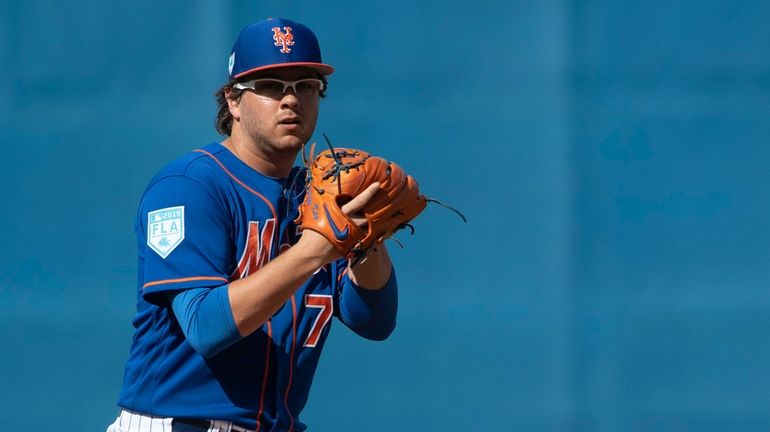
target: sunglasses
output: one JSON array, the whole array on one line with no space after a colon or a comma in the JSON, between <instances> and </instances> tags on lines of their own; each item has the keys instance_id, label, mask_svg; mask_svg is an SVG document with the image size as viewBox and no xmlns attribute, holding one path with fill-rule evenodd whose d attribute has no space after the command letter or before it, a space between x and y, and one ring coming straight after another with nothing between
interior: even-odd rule
<instances>
[{"instance_id":1,"label":"sunglasses","mask_svg":"<svg viewBox=\"0 0 770 432\"><path fill-rule=\"evenodd\" d=\"M292 81L286 81L274 78L262 78L236 83L233 88L244 90L252 90L259 96L277 100L282 99L288 89L291 88L296 96L302 98L307 98L319 95L324 89L324 83L319 79L309 78Z\"/></svg>"}]
</instances>

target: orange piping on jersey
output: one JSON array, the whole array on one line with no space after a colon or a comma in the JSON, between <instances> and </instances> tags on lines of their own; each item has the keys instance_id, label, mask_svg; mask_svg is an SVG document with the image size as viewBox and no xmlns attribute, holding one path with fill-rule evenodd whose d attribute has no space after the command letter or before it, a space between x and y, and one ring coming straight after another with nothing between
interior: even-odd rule
<instances>
[{"instance_id":1,"label":"orange piping on jersey","mask_svg":"<svg viewBox=\"0 0 770 432\"><path fill-rule=\"evenodd\" d=\"M257 425L256 432L259 432L261 427L261 415L264 409L264 401L265 391L267 383L270 361L270 352L272 341L272 330L271 321L272 320L268 319L267 324L268 333L266 354L265 359L265 366L263 378L262 383L262 388L260 394L260 398L259 409L257 417Z\"/></svg>"},{"instance_id":2,"label":"orange piping on jersey","mask_svg":"<svg viewBox=\"0 0 770 432\"><path fill-rule=\"evenodd\" d=\"M194 276L196 277L191 277L175 279L158 280L158 281L149 282L143 285L143 289L153 286L165 284L180 283L192 281L207 280L229 282L228 279L222 277L200 276Z\"/></svg>"},{"instance_id":3,"label":"orange piping on jersey","mask_svg":"<svg viewBox=\"0 0 770 432\"><path fill-rule=\"evenodd\" d=\"M346 267L343 271L339 273L337 280L338 284L340 282L343 277L348 271L348 267ZM334 263L331 264L334 265Z\"/></svg>"},{"instance_id":4,"label":"orange piping on jersey","mask_svg":"<svg viewBox=\"0 0 770 432\"><path fill-rule=\"evenodd\" d=\"M205 154L214 160L226 174L230 177L237 183L253 194L257 196L265 202L269 208L273 216L273 218L277 220L277 214L272 204L261 194L247 185L233 174L225 167L223 163L212 154L204 150L200 149L196 149L195 152L199 152Z\"/></svg>"},{"instance_id":5,"label":"orange piping on jersey","mask_svg":"<svg viewBox=\"0 0 770 432\"><path fill-rule=\"evenodd\" d=\"M294 424L293 420L293 416L288 406L288 397L290 389L292 384L293 372L293 366L294 356L296 341L296 304L295 297L293 294L291 298L292 308L292 345L290 353L290 367L287 387L285 393L284 398L284 402L288 415L289 413L290 425L289 432L292 432Z\"/></svg>"}]
</instances>

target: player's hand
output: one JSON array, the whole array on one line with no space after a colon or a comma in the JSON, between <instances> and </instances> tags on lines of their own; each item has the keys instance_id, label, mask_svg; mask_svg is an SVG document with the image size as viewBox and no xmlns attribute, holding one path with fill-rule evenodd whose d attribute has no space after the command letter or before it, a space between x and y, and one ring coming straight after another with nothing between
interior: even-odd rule
<instances>
[{"instance_id":1,"label":"player's hand","mask_svg":"<svg viewBox=\"0 0 770 432\"><path fill-rule=\"evenodd\" d=\"M312 230L304 230L300 239L294 247L300 247L305 249L309 255L322 261L321 266L328 263L343 257L324 236ZM350 217L352 221L360 227L364 227L368 224L366 218L359 212L372 198L376 193L380 185L380 182L374 182L358 195L346 203L341 207L342 211Z\"/></svg>"}]
</instances>

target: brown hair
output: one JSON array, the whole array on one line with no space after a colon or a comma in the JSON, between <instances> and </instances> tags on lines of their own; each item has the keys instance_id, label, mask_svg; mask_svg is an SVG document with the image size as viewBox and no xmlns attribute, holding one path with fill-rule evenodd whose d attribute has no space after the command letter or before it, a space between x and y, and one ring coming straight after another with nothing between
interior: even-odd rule
<instances>
[{"instance_id":1,"label":"brown hair","mask_svg":"<svg viewBox=\"0 0 770 432\"><path fill-rule=\"evenodd\" d=\"M226 91L230 91L229 99L239 101L244 91L233 87L238 81L249 81L250 77L238 80L231 78L216 91L214 95L218 106L218 111L215 120L215 129L222 135L230 136L232 130L233 118L229 110ZM328 82L324 75L318 74L318 78L324 83L324 90L320 92L320 97L323 98L326 96L326 91L328 88Z\"/></svg>"}]
</instances>

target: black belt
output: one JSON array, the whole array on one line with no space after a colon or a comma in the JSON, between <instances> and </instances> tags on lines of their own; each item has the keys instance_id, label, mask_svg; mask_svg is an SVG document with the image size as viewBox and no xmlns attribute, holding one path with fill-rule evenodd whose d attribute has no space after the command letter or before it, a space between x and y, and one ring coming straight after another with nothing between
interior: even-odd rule
<instances>
[{"instance_id":1,"label":"black belt","mask_svg":"<svg viewBox=\"0 0 770 432\"><path fill-rule=\"evenodd\" d=\"M172 432L207 432L211 426L211 422L207 420L192 419L186 418L174 418L172 421Z\"/></svg>"},{"instance_id":2,"label":"black belt","mask_svg":"<svg viewBox=\"0 0 770 432\"><path fill-rule=\"evenodd\" d=\"M209 420L186 418L174 418L172 421L172 432L207 432L210 428L213 422ZM237 425L231 424L230 430L233 432L254 432L251 430Z\"/></svg>"}]
</instances>

